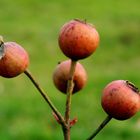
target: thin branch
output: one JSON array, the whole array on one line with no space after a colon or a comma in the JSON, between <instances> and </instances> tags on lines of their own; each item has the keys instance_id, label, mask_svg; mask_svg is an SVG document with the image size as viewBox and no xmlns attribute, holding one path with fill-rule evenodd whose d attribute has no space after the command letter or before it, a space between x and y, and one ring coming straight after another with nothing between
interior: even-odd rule
<instances>
[{"instance_id":1,"label":"thin branch","mask_svg":"<svg viewBox=\"0 0 140 140\"><path fill-rule=\"evenodd\" d=\"M73 81L76 64L76 61L71 60L71 65L70 70L69 77L67 85L67 96L66 105L65 120L67 124L68 124L70 116L70 112L71 100L71 96L73 91L74 85Z\"/></svg>"},{"instance_id":2,"label":"thin branch","mask_svg":"<svg viewBox=\"0 0 140 140\"><path fill-rule=\"evenodd\" d=\"M36 81L32 75L28 70L24 70L26 71L24 72L26 75L31 81L37 89L41 95L45 100L53 111L57 116L60 121L60 122L63 127L67 127L65 122L64 119L61 114L54 105L48 96L43 90L40 86Z\"/></svg>"},{"instance_id":3,"label":"thin branch","mask_svg":"<svg viewBox=\"0 0 140 140\"><path fill-rule=\"evenodd\" d=\"M70 140L70 123L69 125L70 116L71 102L71 98L74 86L73 80L74 76L74 74L76 66L77 61L71 60L71 64L70 68L69 77L67 85L67 96L66 103L65 118L65 122L67 125L68 126L67 129L65 129L63 130L64 134L64 139L66 140Z\"/></svg>"},{"instance_id":4,"label":"thin branch","mask_svg":"<svg viewBox=\"0 0 140 140\"><path fill-rule=\"evenodd\" d=\"M88 140L92 140L94 137L95 139L95 137L107 124L112 118L113 117L107 116L105 119L100 125L92 134L89 138L85 139Z\"/></svg>"}]
</instances>

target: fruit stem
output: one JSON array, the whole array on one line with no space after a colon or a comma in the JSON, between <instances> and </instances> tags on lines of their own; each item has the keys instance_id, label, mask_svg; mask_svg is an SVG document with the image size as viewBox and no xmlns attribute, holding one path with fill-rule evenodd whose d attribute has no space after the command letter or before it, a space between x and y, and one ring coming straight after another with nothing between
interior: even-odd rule
<instances>
[{"instance_id":1,"label":"fruit stem","mask_svg":"<svg viewBox=\"0 0 140 140\"><path fill-rule=\"evenodd\" d=\"M99 126L92 134L89 138L85 139L88 140L92 140L94 137L95 139L95 137L107 124L112 118L111 116L107 116L105 119Z\"/></svg>"},{"instance_id":2,"label":"fruit stem","mask_svg":"<svg viewBox=\"0 0 140 140\"><path fill-rule=\"evenodd\" d=\"M63 128L67 127L66 123L65 123L64 119L61 114L54 105L48 96L36 81L32 75L28 70L25 70L24 72L25 74L31 81L37 89L41 95L45 100L56 115L57 116L59 120L61 125L63 126L61 127L65 127Z\"/></svg>"},{"instance_id":3,"label":"fruit stem","mask_svg":"<svg viewBox=\"0 0 140 140\"><path fill-rule=\"evenodd\" d=\"M69 76L67 84L67 94L66 103L65 118L65 122L67 125L68 126L66 130L63 130L64 134L64 136L65 140L70 140L70 126L71 128L70 124L69 119L70 121L70 116L71 102L71 98L74 86L73 80L74 78L74 74L76 66L77 61L73 60L71 60L71 64L70 69Z\"/></svg>"}]
</instances>

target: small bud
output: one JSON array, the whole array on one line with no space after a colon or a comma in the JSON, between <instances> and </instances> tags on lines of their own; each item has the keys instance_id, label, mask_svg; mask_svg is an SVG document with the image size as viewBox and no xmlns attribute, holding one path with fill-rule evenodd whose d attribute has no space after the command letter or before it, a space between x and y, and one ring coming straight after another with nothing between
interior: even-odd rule
<instances>
[{"instance_id":1,"label":"small bud","mask_svg":"<svg viewBox=\"0 0 140 140\"><path fill-rule=\"evenodd\" d=\"M73 118L75 119L70 120L70 125L71 127L75 125L77 123L78 119L77 118Z\"/></svg>"}]
</instances>

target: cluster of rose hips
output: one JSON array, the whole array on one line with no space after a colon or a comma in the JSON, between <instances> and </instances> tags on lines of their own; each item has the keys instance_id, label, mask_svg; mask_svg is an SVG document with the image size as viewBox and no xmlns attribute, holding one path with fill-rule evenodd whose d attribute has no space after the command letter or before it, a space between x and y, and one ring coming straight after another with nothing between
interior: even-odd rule
<instances>
[{"instance_id":1,"label":"cluster of rose hips","mask_svg":"<svg viewBox=\"0 0 140 140\"><path fill-rule=\"evenodd\" d=\"M89 56L95 51L98 46L99 42L99 35L95 28L93 26L82 21L76 20L72 20L64 25L61 30L60 32L59 39L59 44L60 48L65 55L71 59L71 61L70 60L67 60L60 63L57 67L53 75L53 79L54 83L58 89L64 93L66 93L67 85L67 80L68 82L70 68L71 62L72 61L77 61L81 59L87 58ZM85 70L83 66L79 62L76 64L76 68L74 74L74 86L73 93L77 92L83 88L86 83L87 79L87 75Z\"/></svg>"},{"instance_id":2,"label":"cluster of rose hips","mask_svg":"<svg viewBox=\"0 0 140 140\"><path fill-rule=\"evenodd\" d=\"M72 60L77 60L85 58L89 56L95 51L98 46L99 42L99 35L97 31L93 25L77 20L73 20L68 23L67 23L62 27L59 38L59 44L60 48L64 54ZM140 96L139 91L133 84L128 81L124 80L115 80L117 81L113 81L107 85L103 91L101 102L103 109L112 117L120 120L124 120L129 118L133 116L135 113L139 111L140 107ZM70 65L70 61L68 60L59 64L56 69L53 76L54 82L57 88L61 91L65 93L66 93L67 83L69 73ZM80 90L85 85L87 80L87 76L86 71L85 71L83 66L79 63L77 63L76 69L74 75L74 88L73 93L74 93Z\"/></svg>"},{"instance_id":3,"label":"cluster of rose hips","mask_svg":"<svg viewBox=\"0 0 140 140\"><path fill-rule=\"evenodd\" d=\"M53 82L57 89L66 94L70 94L69 98L71 94L76 93L82 89L85 85L87 81L87 74L82 64L77 61L86 58L95 52L96 49L99 45L99 35L96 29L93 25L89 24L84 21L82 21L75 19L65 24L61 29L59 36L59 46L63 53L70 59L62 62L58 64L53 74ZM125 120L131 117L135 114L140 110L140 93L138 89L131 82L124 80L115 80L110 83L105 87L103 91L101 100L101 104L104 110L108 115L110 119L113 118L120 120ZM29 60L28 53L18 44L14 42L4 42L1 36L0 38L0 76L4 77L9 78L15 77L24 72L25 72L29 64ZM75 67L71 76L70 75L73 61L75 63ZM58 114L57 119L60 119L59 114L56 110L55 115ZM68 83L69 79L72 83L70 86ZM89 139L89 140L93 138L94 133ZM68 119L66 124L70 124ZM71 86L71 92L69 87ZM63 118L62 121L63 123Z\"/></svg>"}]
</instances>

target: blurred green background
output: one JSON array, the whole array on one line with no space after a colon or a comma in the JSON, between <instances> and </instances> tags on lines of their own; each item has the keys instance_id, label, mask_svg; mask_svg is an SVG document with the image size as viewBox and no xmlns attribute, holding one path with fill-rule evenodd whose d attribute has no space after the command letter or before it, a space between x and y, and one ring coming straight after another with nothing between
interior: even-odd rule
<instances>
[{"instance_id":1,"label":"blurred green background","mask_svg":"<svg viewBox=\"0 0 140 140\"><path fill-rule=\"evenodd\" d=\"M50 97L59 110L64 114L66 96L60 93L54 86L52 80L52 73L58 62L67 59L61 52L58 46L58 36L60 28L64 23L74 18L85 19L89 22L94 24L99 32L100 36L100 45L95 54L84 60L80 61L86 68L88 75L88 82L85 88L77 94L73 96L71 118L77 117L78 121L71 131L71 136L72 140L85 140L106 116L101 107L100 100L102 90L105 86L107 84L113 80L121 79L125 79L129 80L140 87L140 78L139 74L140 66L140 10L140 0L108 0L104 1L100 0L23 0L0 0L0 34L3 35L5 41L15 41L20 44L29 52L30 58L30 70ZM39 94L27 77L23 74L13 79L7 79L0 77L0 140L62 140L63 137L60 126L57 124L52 116L52 112L46 103ZM122 121L112 120L100 134L94 139L99 140L136 140L140 139L140 112L136 116L126 121Z\"/></svg>"}]
</instances>

